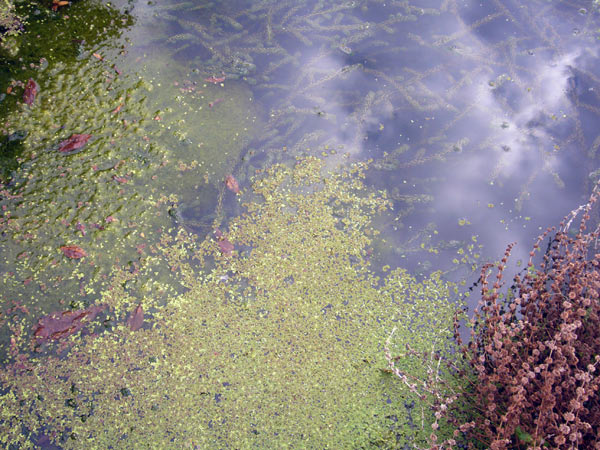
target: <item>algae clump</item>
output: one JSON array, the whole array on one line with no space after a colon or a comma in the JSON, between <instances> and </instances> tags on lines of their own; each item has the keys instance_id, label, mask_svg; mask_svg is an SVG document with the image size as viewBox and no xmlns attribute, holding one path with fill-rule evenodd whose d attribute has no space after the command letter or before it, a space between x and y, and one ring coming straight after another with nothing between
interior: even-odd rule
<instances>
[{"instance_id":1,"label":"algae clump","mask_svg":"<svg viewBox=\"0 0 600 450\"><path fill-rule=\"evenodd\" d=\"M139 448L147 445L166 448L400 448L406 443L424 443L429 433L414 424L403 403L416 400L398 381L382 371L386 366L382 347L392 328L397 327L395 345L410 343L416 351L430 351L433 345L443 356L451 350L454 286L434 274L420 282L400 268L380 279L369 265L369 249L378 232L370 226L373 217L390 206L384 192L370 192L363 184L365 164L358 164L334 173L324 173L324 161L311 157L299 160L293 168L278 164L257 175L244 198L246 212L230 220L219 239L233 243L231 255L212 237L202 241L182 228L164 235L142 262L149 272L163 259L180 280L186 291L163 302L144 297L144 326L135 332L124 324L131 305L122 302L125 284L143 273L117 268L111 286L103 292L102 301L116 318L116 326L103 332L70 337L60 356L18 357L0 373L3 422L1 428L2 444L30 445L43 427L47 436L65 448ZM403 370L422 379L426 375L423 366L406 364ZM418 414L431 419L426 405L417 405ZM31 339L25 332L15 339Z\"/></svg>"}]
</instances>

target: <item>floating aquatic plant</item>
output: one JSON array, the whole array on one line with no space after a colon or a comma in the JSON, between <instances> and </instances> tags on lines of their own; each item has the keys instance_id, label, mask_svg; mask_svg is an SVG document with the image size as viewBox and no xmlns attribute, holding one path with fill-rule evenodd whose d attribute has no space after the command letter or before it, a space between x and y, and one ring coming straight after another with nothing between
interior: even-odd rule
<instances>
[{"instance_id":1,"label":"floating aquatic plant","mask_svg":"<svg viewBox=\"0 0 600 450\"><path fill-rule=\"evenodd\" d=\"M90 334L70 334L62 357L48 350L42 356L16 356L0 373L4 393L1 398L4 419L0 426L3 445L20 443L26 449L41 428L49 439L67 449L88 446L127 448L149 445L171 448L186 446L210 448L226 443L234 447L299 445L310 448L392 445L396 442L426 442L426 436L413 426L404 402L420 400L381 370L386 367L382 344L392 327L399 327L394 344L402 347L406 342L422 351L434 346L442 354L448 353L452 329L454 287L435 274L419 282L400 268L379 279L368 266L368 250L378 233L371 225L372 217L390 206L383 192L370 192L362 183L365 166L360 164L336 173L325 173L323 160L308 158L297 161L293 169L277 164L255 178L244 215L229 220L227 237L236 247L236 253L227 257L211 236L203 241L181 229L174 235L166 234L141 263L148 271L165 260L187 289L162 303L149 294L140 304L128 298L125 286L146 272L117 269L101 300L114 325ZM407 372L424 377L421 366L406 367ZM23 330L14 339L29 339L29 330Z\"/></svg>"}]
</instances>

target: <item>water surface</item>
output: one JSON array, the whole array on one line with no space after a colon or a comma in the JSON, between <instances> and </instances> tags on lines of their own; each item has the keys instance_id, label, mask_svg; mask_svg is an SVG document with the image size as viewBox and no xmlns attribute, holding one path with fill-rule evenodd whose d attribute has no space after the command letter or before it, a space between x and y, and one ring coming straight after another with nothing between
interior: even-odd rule
<instances>
[{"instance_id":1,"label":"water surface","mask_svg":"<svg viewBox=\"0 0 600 450\"><path fill-rule=\"evenodd\" d=\"M79 2L55 12L33 9L31 25L48 34L48 47L35 40L21 48L21 62L12 61L2 69L9 95L0 104L4 113L1 241L3 316L13 318L2 323L3 354L9 367L3 383L27 399L26 382L14 383L28 364L14 362L32 349L31 338L39 319L55 311L80 311L100 303L110 305L98 316L99 324L82 329L88 350L73 350L68 356L47 344L40 346L34 371L47 387L56 378L56 399L90 428L77 434L72 421L53 422L52 409L41 401L33 410L48 412L47 424L32 432L44 446L51 438L75 448L97 419L98 442L113 442L124 449L142 442L144 417L159 416L174 398L190 407L155 431L176 448L251 448L274 441L292 448L322 448L323 442L381 448L413 442L412 410L393 384L381 377L382 346L393 325L403 322L397 311L403 297L408 303L442 297L452 305L460 296L441 282L434 281L424 296L395 290L415 282L402 273L383 281L389 266L408 269L408 274L427 277L432 271L443 270L443 280L476 280L481 262L498 259L509 242L517 241L514 261L526 258L534 237L583 202L598 179L600 79L598 76L599 7L596 1L196 1ZM339 189L361 207L330 215L317 196L307 218L322 213L321 229L308 220L303 224L299 211L306 207L293 190L253 193L250 182L256 174L279 162L291 166L297 159L316 156L325 162L318 172L339 171L352 162L370 161L357 197ZM113 370L100 364L97 373L106 374L100 389L89 381L95 372L68 375L69 363L95 364L89 353L95 335L126 364ZM62 141L77 133L92 135L85 147L67 155L57 150ZM114 408L113 416L93 412L95 396L131 402ZM40 85L33 105L22 105L23 86L30 76ZM147 312L142 331L125 326L138 304ZM128 429L118 421L118 408L131 408L141 418ZM234 242L240 263L228 261L219 232ZM173 376L168 395L150 388L161 376ZM76 245L87 253L83 259L70 259L59 249ZM405 327L426 335L416 314ZM120 383L121 369L145 374ZM223 182L234 175L242 192L238 195ZM382 234L357 232L371 216L373 228ZM152 375L161 354L166 355L161 375ZM345 204L334 192L324 197L334 205ZM383 189L388 199L365 200ZM297 189L308 196L314 186ZM336 278L355 285L355 292Z\"/></svg>"}]
</instances>

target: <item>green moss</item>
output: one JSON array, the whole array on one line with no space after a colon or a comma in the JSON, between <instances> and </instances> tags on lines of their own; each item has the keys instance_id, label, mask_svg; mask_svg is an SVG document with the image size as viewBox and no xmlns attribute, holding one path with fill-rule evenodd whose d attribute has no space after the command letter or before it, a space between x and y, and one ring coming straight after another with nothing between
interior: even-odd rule
<instances>
[{"instance_id":1,"label":"green moss","mask_svg":"<svg viewBox=\"0 0 600 450\"><path fill-rule=\"evenodd\" d=\"M92 0L83 2L73 2L55 12L50 9L51 2L41 1L26 1L10 2L7 21L14 25L12 30L8 25L9 32L0 38L0 91L5 92L8 85L17 81L26 80L30 77L38 77L37 68L48 63L61 62L68 65L74 64L85 55L85 45L95 49L98 45L111 46L115 43L109 40L119 37L123 30L133 23L132 17L121 13L108 3ZM0 112L14 111L16 100L15 92L0 104ZM0 8L0 26L7 27L2 18L2 13Z\"/></svg>"},{"instance_id":2,"label":"green moss","mask_svg":"<svg viewBox=\"0 0 600 450\"><path fill-rule=\"evenodd\" d=\"M299 161L293 169L278 164L257 177L247 197L246 212L230 221L226 237L236 246L233 256L222 255L214 238L201 241L182 229L175 235L165 235L156 248L156 259L146 259L146 274L165 260L188 290L163 303L150 296L144 298L145 328L134 332L122 324L97 336L76 337L65 359L51 355L29 362L29 371L11 365L0 374L7 393L2 396L3 443L23 441L18 423L33 431L44 425L61 435L69 432L73 437L60 444L66 448L137 448L148 445L163 448L268 448L391 448L413 442L423 443L428 432L414 425L403 402L412 398L403 385L382 371L386 366L382 346L393 327L398 327L395 350L410 342L415 350L446 349L455 308L450 299L453 287L435 274L420 282L399 268L380 280L373 274L365 255L377 232L370 227L372 217L390 205L383 193L369 193L362 184L363 164L329 175L323 172L323 160L308 158ZM129 304L116 300L124 296L123 285L142 275L121 270L103 294L103 302L112 305L117 324L124 322ZM424 368L407 364L404 371L423 377ZM413 412L430 416L422 404Z\"/></svg>"},{"instance_id":3,"label":"green moss","mask_svg":"<svg viewBox=\"0 0 600 450\"><path fill-rule=\"evenodd\" d=\"M123 262L135 259L135 249L151 232L153 226L164 226L170 223L165 207L162 215L157 215L160 195L145 192L148 181L160 168L167 155L165 148L146 137L151 117L144 100L145 92L143 84L129 78L113 86L108 65L101 61L81 61L75 66L66 67L58 63L49 68L45 79L39 79L40 91L33 106L21 105L18 114L9 121L6 132L9 136L18 133L25 137L20 143L19 170L14 175L1 201L4 212L0 245L2 256L1 263L10 276L3 278L3 295L33 308L32 312L56 310L60 299L63 303L93 301L99 294L99 285L117 259ZM72 154L60 153L57 149L60 142L77 133L85 133L93 135L84 148ZM77 245L85 250L88 256L80 260L67 259L58 248L64 245ZM44 295L44 302L39 301L40 290ZM119 113L110 113L121 105Z\"/></svg>"},{"instance_id":4,"label":"green moss","mask_svg":"<svg viewBox=\"0 0 600 450\"><path fill-rule=\"evenodd\" d=\"M169 146L173 152L173 162L178 170L176 179L161 179L166 191L189 196L189 191L196 190L193 186L221 185L225 176L233 171L241 158L241 153L260 124L252 93L246 85L238 81L226 79L222 82L214 83L205 80L210 76L186 65L167 64L171 56L164 48L158 47L151 52L142 56L136 64L129 68L124 61L124 69L134 71L146 80L152 92L150 96L154 114L155 124L169 140Z\"/></svg>"},{"instance_id":5,"label":"green moss","mask_svg":"<svg viewBox=\"0 0 600 450\"><path fill-rule=\"evenodd\" d=\"M131 271L143 269L141 261L149 257L149 248L160 240L155 230L192 226L196 217L206 229L222 219L220 200L223 194L225 174L231 173L250 134L250 125L255 119L252 100L248 90L238 83L214 84L205 82L199 74L162 67L154 58L130 68L118 54L115 43L100 48L82 46L72 55L56 56L32 75L40 87L31 107L22 103L23 87L16 83L12 90L15 110L3 124L2 157L6 182L0 202L4 216L0 224L0 265L5 275L0 281L5 311L13 307L9 300L29 308L31 315L19 322L19 327L30 328L34 320L52 311L84 307L98 300L114 264L127 264ZM153 267L153 273L127 283L125 295L117 301L128 306L137 304L144 295L155 293L165 300L168 292L177 292L181 285L171 277L169 266ZM75 30L89 20L97 27L112 28L94 14L103 15L91 6L86 15L80 8L69 9ZM58 145L73 134L92 134L84 149L68 154L58 152ZM64 245L78 245L88 254L78 261L65 257L59 249ZM0 355L5 355L10 335L7 323L0 323ZM193 76L201 81L197 92L181 92ZM69 25L55 39L69 39ZM112 8L108 7L105 20L116 21ZM100 33L89 41L97 45L104 33ZM51 15L52 20L68 20L60 15ZM224 100L210 107L216 98ZM175 218L171 212L184 211ZM53 23L44 23L52 31Z\"/></svg>"},{"instance_id":6,"label":"green moss","mask_svg":"<svg viewBox=\"0 0 600 450\"><path fill-rule=\"evenodd\" d=\"M18 53L19 47L19 41L18 37L20 33L23 19L17 14L13 0L3 0L0 4L0 28L3 32L0 32L0 55L5 54L12 58Z\"/></svg>"}]
</instances>

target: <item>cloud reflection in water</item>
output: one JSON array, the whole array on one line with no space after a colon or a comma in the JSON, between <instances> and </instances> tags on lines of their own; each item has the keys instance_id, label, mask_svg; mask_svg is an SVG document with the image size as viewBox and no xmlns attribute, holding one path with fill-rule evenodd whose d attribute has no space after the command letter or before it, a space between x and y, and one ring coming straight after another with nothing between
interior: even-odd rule
<instances>
[{"instance_id":1,"label":"cloud reflection in water","mask_svg":"<svg viewBox=\"0 0 600 450\"><path fill-rule=\"evenodd\" d=\"M588 175L598 166L596 156L600 108L597 47L599 12L587 2L553 3L542 1L495 0L489 1L441 1L320 3L274 2L225 2L189 11L168 3L135 6L145 11L137 29L159 27L171 35L147 43L138 50L165 48L171 53L174 62L207 74L224 72L229 80L237 79L250 84L267 117L265 128L250 146L265 164L303 153L338 152L330 158L332 167L346 154L355 159L373 158L378 169L371 178L374 185L396 192L397 210L405 212L387 228L391 253L409 256L399 262L417 267L434 256L419 251L427 225L434 223L442 243L469 237L456 224L461 217L471 221L470 234L478 234L488 258L499 257L508 241L519 241L514 253L522 258L539 229L555 223L586 197L591 185Z\"/></svg>"}]
</instances>

